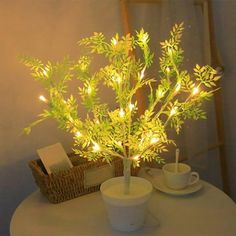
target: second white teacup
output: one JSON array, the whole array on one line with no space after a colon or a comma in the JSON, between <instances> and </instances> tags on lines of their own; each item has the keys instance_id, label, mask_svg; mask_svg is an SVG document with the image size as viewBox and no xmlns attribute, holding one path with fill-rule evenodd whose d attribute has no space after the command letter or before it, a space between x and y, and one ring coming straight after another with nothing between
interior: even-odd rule
<instances>
[{"instance_id":1,"label":"second white teacup","mask_svg":"<svg viewBox=\"0 0 236 236\"><path fill-rule=\"evenodd\" d=\"M188 165L183 163L179 163L178 166L178 170L176 173L176 164L174 163L167 163L169 164L165 164L162 169L163 170L164 178L165 183L168 187L176 190L183 189L198 182L199 180L199 174L196 172L191 172L191 167Z\"/></svg>"}]
</instances>

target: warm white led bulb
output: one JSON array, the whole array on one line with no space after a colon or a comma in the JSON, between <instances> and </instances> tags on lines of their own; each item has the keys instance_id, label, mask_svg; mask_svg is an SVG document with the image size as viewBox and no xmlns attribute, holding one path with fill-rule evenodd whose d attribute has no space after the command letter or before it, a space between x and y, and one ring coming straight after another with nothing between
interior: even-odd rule
<instances>
[{"instance_id":1,"label":"warm white led bulb","mask_svg":"<svg viewBox=\"0 0 236 236\"><path fill-rule=\"evenodd\" d=\"M144 35L143 33L142 39L141 39L144 44L147 43L148 39L148 34L146 32Z\"/></svg>"},{"instance_id":2,"label":"warm white led bulb","mask_svg":"<svg viewBox=\"0 0 236 236\"><path fill-rule=\"evenodd\" d=\"M125 112L122 107L119 112L119 116L123 118L125 116Z\"/></svg>"},{"instance_id":3,"label":"warm white led bulb","mask_svg":"<svg viewBox=\"0 0 236 236\"><path fill-rule=\"evenodd\" d=\"M171 73L170 72L170 68L168 66L166 69L167 74Z\"/></svg>"},{"instance_id":4,"label":"warm white led bulb","mask_svg":"<svg viewBox=\"0 0 236 236\"><path fill-rule=\"evenodd\" d=\"M122 142L120 141L119 141L116 143L120 146L122 146Z\"/></svg>"},{"instance_id":5,"label":"warm white led bulb","mask_svg":"<svg viewBox=\"0 0 236 236\"><path fill-rule=\"evenodd\" d=\"M132 159L136 161L137 161L141 158L140 157L139 155L135 155Z\"/></svg>"},{"instance_id":6,"label":"warm white led bulb","mask_svg":"<svg viewBox=\"0 0 236 236\"><path fill-rule=\"evenodd\" d=\"M88 94L91 94L92 90L91 86L88 86L87 91Z\"/></svg>"},{"instance_id":7,"label":"warm white led bulb","mask_svg":"<svg viewBox=\"0 0 236 236\"><path fill-rule=\"evenodd\" d=\"M72 124L74 121L74 119L70 116L72 115L68 115L68 119Z\"/></svg>"},{"instance_id":8,"label":"warm white led bulb","mask_svg":"<svg viewBox=\"0 0 236 236\"><path fill-rule=\"evenodd\" d=\"M198 92L199 94L199 88L198 87L194 87L192 91L192 94L193 96L197 94Z\"/></svg>"},{"instance_id":9,"label":"warm white led bulb","mask_svg":"<svg viewBox=\"0 0 236 236\"><path fill-rule=\"evenodd\" d=\"M42 95L40 95L39 98L40 101L47 103L47 99Z\"/></svg>"},{"instance_id":10,"label":"warm white led bulb","mask_svg":"<svg viewBox=\"0 0 236 236\"><path fill-rule=\"evenodd\" d=\"M99 145L100 144L98 144L95 142L93 142L94 146L93 147L93 151L96 152L100 151L101 149Z\"/></svg>"},{"instance_id":11,"label":"warm white led bulb","mask_svg":"<svg viewBox=\"0 0 236 236\"><path fill-rule=\"evenodd\" d=\"M45 69L43 69L43 74L47 77L48 77L48 73L49 69L47 68Z\"/></svg>"},{"instance_id":12,"label":"warm white led bulb","mask_svg":"<svg viewBox=\"0 0 236 236\"><path fill-rule=\"evenodd\" d=\"M118 83L119 85L121 83L122 79L119 75L114 75L113 77L112 75L112 80Z\"/></svg>"},{"instance_id":13,"label":"warm white led bulb","mask_svg":"<svg viewBox=\"0 0 236 236\"><path fill-rule=\"evenodd\" d=\"M175 90L177 92L180 90L181 86L181 85L182 84L178 83Z\"/></svg>"},{"instance_id":14,"label":"warm white led bulb","mask_svg":"<svg viewBox=\"0 0 236 236\"><path fill-rule=\"evenodd\" d=\"M114 38L113 37L111 41L114 46L117 45L117 40Z\"/></svg>"},{"instance_id":15,"label":"warm white led bulb","mask_svg":"<svg viewBox=\"0 0 236 236\"><path fill-rule=\"evenodd\" d=\"M134 104L130 103L129 106L130 111L132 111L134 108L135 107Z\"/></svg>"},{"instance_id":16,"label":"warm white led bulb","mask_svg":"<svg viewBox=\"0 0 236 236\"><path fill-rule=\"evenodd\" d=\"M82 135L80 131L78 131L75 133L76 137L81 137Z\"/></svg>"},{"instance_id":17,"label":"warm white led bulb","mask_svg":"<svg viewBox=\"0 0 236 236\"><path fill-rule=\"evenodd\" d=\"M150 141L150 144L154 144L158 142L159 140L160 139L156 137L152 137Z\"/></svg>"},{"instance_id":18,"label":"warm white led bulb","mask_svg":"<svg viewBox=\"0 0 236 236\"><path fill-rule=\"evenodd\" d=\"M140 79L141 81L144 77L144 73L146 68L144 67L141 72L140 75Z\"/></svg>"},{"instance_id":19,"label":"warm white led bulb","mask_svg":"<svg viewBox=\"0 0 236 236\"><path fill-rule=\"evenodd\" d=\"M117 83L120 84L122 80L120 76L117 76Z\"/></svg>"},{"instance_id":20,"label":"warm white led bulb","mask_svg":"<svg viewBox=\"0 0 236 236\"><path fill-rule=\"evenodd\" d=\"M173 107L170 112L170 116L174 116L172 115L176 114L177 110L177 107Z\"/></svg>"},{"instance_id":21,"label":"warm white led bulb","mask_svg":"<svg viewBox=\"0 0 236 236\"><path fill-rule=\"evenodd\" d=\"M159 90L158 93L158 97L161 98L164 96L164 92L161 90Z\"/></svg>"}]
</instances>

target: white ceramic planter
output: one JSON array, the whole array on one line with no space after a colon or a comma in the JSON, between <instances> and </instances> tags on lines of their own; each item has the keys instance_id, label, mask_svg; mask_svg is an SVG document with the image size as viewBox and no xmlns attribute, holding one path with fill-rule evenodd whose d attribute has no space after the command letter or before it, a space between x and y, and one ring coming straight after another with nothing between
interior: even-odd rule
<instances>
[{"instance_id":1,"label":"white ceramic planter","mask_svg":"<svg viewBox=\"0 0 236 236\"><path fill-rule=\"evenodd\" d=\"M109 220L113 228L120 231L133 231L139 229L144 223L147 212L147 204L152 192L152 186L150 182L143 178L137 177L131 177L130 188L130 194L124 194L124 177L116 177L108 180L103 183L100 188L104 202L105 202Z\"/></svg>"}]
</instances>

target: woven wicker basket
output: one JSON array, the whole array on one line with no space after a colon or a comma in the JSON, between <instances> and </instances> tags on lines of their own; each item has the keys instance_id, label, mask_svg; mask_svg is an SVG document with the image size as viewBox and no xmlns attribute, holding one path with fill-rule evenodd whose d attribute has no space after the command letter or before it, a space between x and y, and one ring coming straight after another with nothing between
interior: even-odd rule
<instances>
[{"instance_id":1,"label":"woven wicker basket","mask_svg":"<svg viewBox=\"0 0 236 236\"><path fill-rule=\"evenodd\" d=\"M101 183L94 186L85 186L85 175L86 171L98 168L104 167L108 164L101 161L90 162L77 156L69 157L74 167L65 171L60 172L56 174L52 174L48 175L40 159L29 161L29 167L30 167L36 183L39 188L41 192L49 201L53 203L57 203L69 200L85 194L91 193L99 190ZM123 173L123 165L122 160L118 158L113 160L111 164L112 164L114 168L114 172L113 176L121 176ZM137 175L137 169L132 169L132 175Z\"/></svg>"}]
</instances>

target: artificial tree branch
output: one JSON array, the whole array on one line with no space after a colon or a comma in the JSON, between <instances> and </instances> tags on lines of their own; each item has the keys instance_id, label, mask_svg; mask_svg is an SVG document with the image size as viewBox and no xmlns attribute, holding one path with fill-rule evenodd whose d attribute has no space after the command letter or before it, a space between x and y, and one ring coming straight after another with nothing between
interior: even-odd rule
<instances>
[{"instance_id":1,"label":"artificial tree branch","mask_svg":"<svg viewBox=\"0 0 236 236\"><path fill-rule=\"evenodd\" d=\"M175 114L180 115L180 111L172 112L169 107L175 109L182 105L182 109L185 114L174 121L177 128L183 123L186 118L192 118L196 115L201 118L201 112L197 113L197 109L193 110L195 99L199 99L198 104L199 111L204 99L210 98L210 93L216 91L212 89L218 77L214 78L215 72L210 66L201 67L197 65L195 69L196 80L200 81L196 89L203 83L211 91L194 95L191 93L182 104L175 97L191 90L194 84L188 73L178 69L183 61L182 51L179 47L180 40L183 29L183 24L173 26L169 39L161 43L163 57L160 60L160 80L147 78L143 75L153 62L153 56L148 46L149 36L142 28L134 37L129 35L119 38L118 34L108 42L102 33L96 33L92 36L81 40L79 44L88 48L92 56L99 54L108 59L107 65L103 66L96 72L90 75L89 68L93 58L87 55L76 62L68 60L54 64L49 62L45 66L40 60L26 57L21 61L32 70L34 79L41 82L53 97L49 97L53 105L41 120L32 123L26 131L30 132L32 127L47 118L53 118L57 120L61 128L68 132L74 133L74 139L77 152L92 161L109 155L120 158L126 161L131 161L134 150L140 158L149 157L155 159L156 154L166 149L164 143L169 144L167 125ZM72 79L79 79L82 84L79 88L79 92L82 103L88 111L87 117L83 120L78 115L75 96L71 96L67 105L64 99L65 94L69 93L67 82ZM134 115L135 111L129 108L134 97L142 86L150 86L149 107L141 114ZM99 95L100 83L114 91L116 106L100 103ZM131 51L141 48L142 58L129 56ZM156 144L150 139L154 133L154 137L163 139ZM152 87L152 82L157 82L157 88L154 96ZM165 121L161 121L160 116L166 114ZM144 139L144 143L137 143L140 137ZM99 119L99 123L95 124L95 119ZM138 82L133 84L132 79ZM127 179L130 175L128 170ZM48 68L46 72L42 70ZM92 148L91 143L95 143ZM120 147L117 143L121 142ZM93 142L95 139L98 143ZM93 115L89 115L91 111Z\"/></svg>"}]
</instances>

